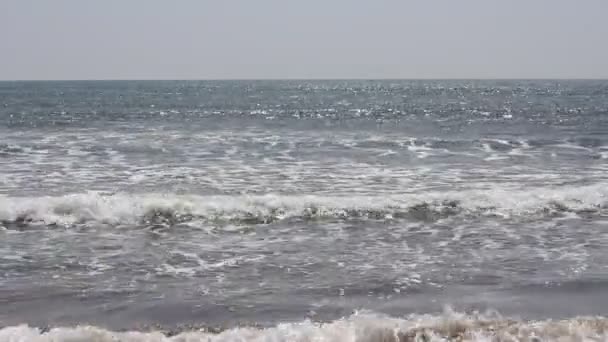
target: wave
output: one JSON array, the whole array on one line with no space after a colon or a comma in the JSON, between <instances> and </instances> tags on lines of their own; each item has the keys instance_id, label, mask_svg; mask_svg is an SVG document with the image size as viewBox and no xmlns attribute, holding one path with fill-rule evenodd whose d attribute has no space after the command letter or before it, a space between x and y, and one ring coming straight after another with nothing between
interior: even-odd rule
<instances>
[{"instance_id":1,"label":"wave","mask_svg":"<svg viewBox=\"0 0 608 342\"><path fill-rule=\"evenodd\" d=\"M472 217L486 216L510 218L515 217L543 217L567 214L586 215L605 214L608 208L608 185L603 183L587 186L509 190L505 189L472 190L445 192L429 192L420 194L336 196L314 195L259 195L217 196L154 194L111 194L92 192L50 197L18 197L0 196L0 220L5 225L30 225L35 224L58 225L70 225L86 223L123 224L166 224L170 225L200 220L218 224L263 224L287 220L355 220L359 219L392 220L406 219L431 221L453 216Z\"/></svg>"},{"instance_id":2,"label":"wave","mask_svg":"<svg viewBox=\"0 0 608 342\"><path fill-rule=\"evenodd\" d=\"M286 323L268 328L240 327L219 331L204 328L198 329L159 330L146 332L140 331L115 332L92 326L64 327L41 329L25 325L6 327L0 330L0 342L19 341L57 342L68 341L121 341L128 342L165 341L184 342L205 341L209 342L220 341L287 341L291 342L318 341L396 342L433 341L563 341L608 341L608 319L601 317L582 317L560 320L527 321L502 318L498 315L471 315L449 312L442 315L413 315L406 318L395 318L369 313L356 313L350 317L327 323L319 323L308 321L297 323Z\"/></svg>"}]
</instances>

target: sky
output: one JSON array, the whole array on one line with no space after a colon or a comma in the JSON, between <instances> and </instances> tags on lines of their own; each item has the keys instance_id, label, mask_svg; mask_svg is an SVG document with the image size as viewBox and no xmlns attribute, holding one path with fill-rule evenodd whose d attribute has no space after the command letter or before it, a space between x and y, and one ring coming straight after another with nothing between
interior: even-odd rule
<instances>
[{"instance_id":1,"label":"sky","mask_svg":"<svg viewBox=\"0 0 608 342\"><path fill-rule=\"evenodd\" d=\"M126 79L248 79L407 78L608 78L608 1L602 0L245 0L0 0L0 80Z\"/></svg>"}]
</instances>

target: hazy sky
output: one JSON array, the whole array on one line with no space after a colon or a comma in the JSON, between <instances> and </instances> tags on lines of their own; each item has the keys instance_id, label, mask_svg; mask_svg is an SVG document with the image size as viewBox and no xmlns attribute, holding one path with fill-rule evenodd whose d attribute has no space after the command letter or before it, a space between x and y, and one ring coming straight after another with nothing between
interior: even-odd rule
<instances>
[{"instance_id":1,"label":"hazy sky","mask_svg":"<svg viewBox=\"0 0 608 342\"><path fill-rule=\"evenodd\" d=\"M0 0L0 79L204 79L245 78L608 78L608 0L299 0Z\"/></svg>"}]
</instances>

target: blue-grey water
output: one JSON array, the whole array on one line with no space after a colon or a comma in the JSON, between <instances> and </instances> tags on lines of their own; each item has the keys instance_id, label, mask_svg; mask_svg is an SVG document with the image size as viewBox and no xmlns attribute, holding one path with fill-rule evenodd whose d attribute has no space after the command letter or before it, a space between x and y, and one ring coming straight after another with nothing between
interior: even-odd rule
<instances>
[{"instance_id":1,"label":"blue-grey water","mask_svg":"<svg viewBox=\"0 0 608 342\"><path fill-rule=\"evenodd\" d=\"M0 82L0 328L0 341L170 340L158 331L176 330L175 341L409 341L419 327L430 327L432 338L456 338L444 328L447 321L465 326L461 333L474 340L525 340L533 335L545 340L608 340L608 320L597 316L608 315L608 81L208 81ZM205 327L225 327L222 334L188 331Z\"/></svg>"}]
</instances>

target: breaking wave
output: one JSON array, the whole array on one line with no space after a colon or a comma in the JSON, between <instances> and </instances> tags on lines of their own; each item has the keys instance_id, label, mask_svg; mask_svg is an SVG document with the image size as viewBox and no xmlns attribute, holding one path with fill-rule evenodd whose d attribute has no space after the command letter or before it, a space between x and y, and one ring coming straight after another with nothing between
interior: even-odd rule
<instances>
[{"instance_id":1,"label":"breaking wave","mask_svg":"<svg viewBox=\"0 0 608 342\"><path fill-rule=\"evenodd\" d=\"M318 323L307 321L296 323L286 323L268 328L240 327L223 330L189 328L169 330L115 332L92 326L62 327L47 329L32 328L26 325L6 327L0 330L0 342L26 341L53 342L73 341L120 341L129 342L164 341L185 342L204 341L209 342L218 341L288 341L292 342L307 341L405 342L456 341L563 341L608 341L608 319L601 317L580 317L562 320L527 321L502 318L498 315L471 315L449 312L442 315L414 315L404 318L394 318L368 313L357 313L350 317L327 323Z\"/></svg>"},{"instance_id":2,"label":"breaking wave","mask_svg":"<svg viewBox=\"0 0 608 342\"><path fill-rule=\"evenodd\" d=\"M597 184L588 186L513 190L500 189L394 195L354 196L292 195L230 196L171 195L163 194L108 194L93 192L52 197L16 197L0 196L0 220L5 225L28 225L32 224L69 225L86 223L123 224L176 224L199 220L219 224L264 224L286 220L347 220L356 219L395 220L403 219L420 220L436 220L452 216L543 217L568 214L585 215L605 214L608 207L608 184Z\"/></svg>"}]
</instances>

